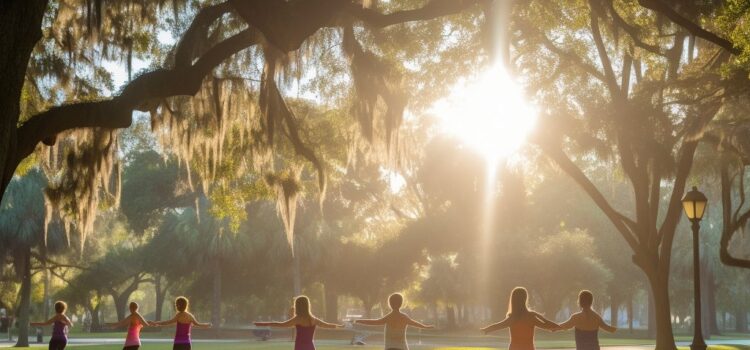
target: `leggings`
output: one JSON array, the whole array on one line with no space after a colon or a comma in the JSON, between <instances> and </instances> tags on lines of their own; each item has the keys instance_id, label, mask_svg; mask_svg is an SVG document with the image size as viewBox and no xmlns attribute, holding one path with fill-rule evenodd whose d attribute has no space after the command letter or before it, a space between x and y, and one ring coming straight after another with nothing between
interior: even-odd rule
<instances>
[{"instance_id":1,"label":"leggings","mask_svg":"<svg viewBox=\"0 0 750 350\"><path fill-rule=\"evenodd\" d=\"M51 350L64 350L67 344L67 339L62 339L52 338L49 343L49 345L48 349Z\"/></svg>"},{"instance_id":2,"label":"leggings","mask_svg":"<svg viewBox=\"0 0 750 350\"><path fill-rule=\"evenodd\" d=\"M173 350L191 350L191 344L187 343L189 344L174 344L173 346Z\"/></svg>"},{"instance_id":3,"label":"leggings","mask_svg":"<svg viewBox=\"0 0 750 350\"><path fill-rule=\"evenodd\" d=\"M135 345L131 346L127 346L123 347L123 350L139 350L140 345Z\"/></svg>"}]
</instances>

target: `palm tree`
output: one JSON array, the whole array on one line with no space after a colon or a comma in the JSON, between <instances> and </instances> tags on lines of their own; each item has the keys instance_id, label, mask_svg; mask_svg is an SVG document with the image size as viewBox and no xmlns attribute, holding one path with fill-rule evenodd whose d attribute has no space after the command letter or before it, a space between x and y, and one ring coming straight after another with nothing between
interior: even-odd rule
<instances>
[{"instance_id":1,"label":"palm tree","mask_svg":"<svg viewBox=\"0 0 750 350\"><path fill-rule=\"evenodd\" d=\"M1 256L6 256L11 259L15 274L21 283L20 300L17 311L19 328L17 346L28 346L29 320L31 289L31 265L34 249L40 250L41 254L37 255L38 259L44 261L48 253L53 253L60 250L64 245L65 237L60 226L53 224L46 228L44 196L43 192L46 186L46 179L39 169L34 169L22 177L17 177L12 180L0 205L0 243Z\"/></svg>"}]
</instances>

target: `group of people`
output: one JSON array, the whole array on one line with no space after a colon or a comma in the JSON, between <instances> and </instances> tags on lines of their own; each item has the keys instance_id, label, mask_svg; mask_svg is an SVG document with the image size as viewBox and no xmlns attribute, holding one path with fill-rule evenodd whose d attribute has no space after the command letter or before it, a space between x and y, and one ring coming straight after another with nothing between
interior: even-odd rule
<instances>
[{"instance_id":1,"label":"group of people","mask_svg":"<svg viewBox=\"0 0 750 350\"><path fill-rule=\"evenodd\" d=\"M560 324L548 320L528 307L528 293L525 288L517 287L511 293L508 312L504 320L481 329L485 334L507 328L510 332L510 340L509 350L535 350L534 337L536 327L551 331L575 329L576 350L599 350L598 330L602 329L609 332L615 332L616 328L605 323L600 315L592 309L593 301L593 294L586 290L580 292L578 302L581 310L573 315L566 321ZM421 329L429 329L435 326L422 324L400 311L405 300L401 294L395 293L390 296L388 300L391 312L379 319L358 319L355 323L370 326L384 326L384 350L409 350L406 338L406 330L409 326ZM294 350L315 350L313 339L316 327L329 328L343 327L342 325L327 323L313 316L310 311L310 301L306 296L300 296L295 299L294 316L285 322L256 322L255 326L292 328L296 328L295 345Z\"/></svg>"},{"instance_id":2,"label":"group of people","mask_svg":"<svg viewBox=\"0 0 750 350\"><path fill-rule=\"evenodd\" d=\"M189 302L187 298L180 296L175 299L175 307L177 311L172 319L165 321L146 321L138 311L139 305L133 301L129 305L130 315L118 322L107 324L114 328L127 326L127 333L123 350L138 350L141 345L140 334L141 329L145 326L157 327L175 324L176 328L173 350L191 350L191 327L210 328L212 324L199 322L188 310ZM73 326L72 322L65 314L68 305L62 301L57 301L54 306L56 314L48 320L43 322L32 322L31 325L36 327L52 325L53 329L49 344L49 350L64 350L68 341L67 332L68 328Z\"/></svg>"},{"instance_id":3,"label":"group of people","mask_svg":"<svg viewBox=\"0 0 750 350\"><path fill-rule=\"evenodd\" d=\"M585 290L579 293L578 302L581 310L570 317L570 319L560 324L548 320L528 307L528 293L525 288L517 287L512 291L509 302L508 312L504 320L487 326L480 330L487 334L494 331L509 328L511 341L508 350L534 350L534 336L536 328L552 331L575 329L576 350L599 350L598 330L602 329L609 332L615 332L616 328L605 323L600 315L593 310L593 294ZM191 350L191 327L209 328L211 324L198 322L194 316L188 312L188 298L178 297L175 301L176 315L168 321L150 322L144 319L138 311L138 304L133 301L130 305L130 315L121 321L108 324L113 327L129 326L123 350L136 350L141 346L140 331L144 326L163 326L176 324L173 350ZM406 331L408 327L424 329L435 328L414 320L401 311L404 301L404 296L396 292L387 299L391 310L387 315L377 319L358 319L355 323L368 326L384 326L384 334L385 350L408 350ZM314 337L316 328L337 328L345 326L320 320L312 314L309 297L300 296L294 299L294 315L288 320L281 322L254 322L257 327L296 328L294 350L315 350ZM49 345L49 350L63 350L67 344L67 328L72 326L72 322L65 314L67 305L59 300L55 305L56 314L47 321L31 323L32 326L42 326L53 325L52 336Z\"/></svg>"}]
</instances>

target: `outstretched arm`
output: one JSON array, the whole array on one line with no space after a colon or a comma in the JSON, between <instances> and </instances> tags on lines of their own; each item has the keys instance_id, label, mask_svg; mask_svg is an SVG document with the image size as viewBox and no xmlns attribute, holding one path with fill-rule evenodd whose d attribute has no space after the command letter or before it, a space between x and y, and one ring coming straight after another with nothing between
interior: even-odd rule
<instances>
[{"instance_id":1,"label":"outstretched arm","mask_svg":"<svg viewBox=\"0 0 750 350\"><path fill-rule=\"evenodd\" d=\"M112 328L118 328L126 326L130 322L132 315L131 315L117 322L110 323L106 323L106 325L111 327Z\"/></svg>"},{"instance_id":2,"label":"outstretched arm","mask_svg":"<svg viewBox=\"0 0 750 350\"><path fill-rule=\"evenodd\" d=\"M148 321L144 319L140 313L136 313L135 315L141 324L147 326L155 326L153 323Z\"/></svg>"},{"instance_id":3,"label":"outstretched arm","mask_svg":"<svg viewBox=\"0 0 750 350\"><path fill-rule=\"evenodd\" d=\"M209 328L213 325L210 323L202 323L198 322L196 318L191 314L190 315L191 322L195 327L202 328Z\"/></svg>"},{"instance_id":4,"label":"outstretched arm","mask_svg":"<svg viewBox=\"0 0 750 350\"><path fill-rule=\"evenodd\" d=\"M575 327L576 323L574 316L571 316L568 320L560 324L558 329L556 330L567 330L572 328Z\"/></svg>"},{"instance_id":5,"label":"outstretched arm","mask_svg":"<svg viewBox=\"0 0 750 350\"><path fill-rule=\"evenodd\" d=\"M610 333L612 333L616 332L617 328L613 326L609 325L597 314L597 316L599 320L599 327L604 330Z\"/></svg>"},{"instance_id":6,"label":"outstretched arm","mask_svg":"<svg viewBox=\"0 0 750 350\"><path fill-rule=\"evenodd\" d=\"M152 325L157 326L164 326L177 323L177 316L175 315L172 319L164 321L157 321L152 323Z\"/></svg>"},{"instance_id":7,"label":"outstretched arm","mask_svg":"<svg viewBox=\"0 0 750 350\"><path fill-rule=\"evenodd\" d=\"M287 328L292 327L296 325L296 317L283 322L255 322L254 324L259 327L264 327L283 328Z\"/></svg>"},{"instance_id":8,"label":"outstretched arm","mask_svg":"<svg viewBox=\"0 0 750 350\"><path fill-rule=\"evenodd\" d=\"M57 317L58 316L53 316L53 317L46 321L40 322L31 322L30 325L34 327L38 327L50 325L54 323Z\"/></svg>"},{"instance_id":9,"label":"outstretched arm","mask_svg":"<svg viewBox=\"0 0 750 350\"><path fill-rule=\"evenodd\" d=\"M316 318L314 321L317 326L323 328L343 328L344 326L340 324L330 323L324 321Z\"/></svg>"},{"instance_id":10,"label":"outstretched arm","mask_svg":"<svg viewBox=\"0 0 750 350\"><path fill-rule=\"evenodd\" d=\"M434 325L426 325L419 322L408 317L407 318L407 325L422 329L430 329L435 328Z\"/></svg>"},{"instance_id":11,"label":"outstretched arm","mask_svg":"<svg viewBox=\"0 0 750 350\"><path fill-rule=\"evenodd\" d=\"M386 323L386 317L383 317L379 319L359 319L354 321L355 324L359 324L372 326L383 325Z\"/></svg>"},{"instance_id":12,"label":"outstretched arm","mask_svg":"<svg viewBox=\"0 0 750 350\"><path fill-rule=\"evenodd\" d=\"M543 329L550 330L558 330L560 329L560 325L545 318L541 315L537 313L534 313L534 316L537 322L536 321L536 326Z\"/></svg>"},{"instance_id":13,"label":"outstretched arm","mask_svg":"<svg viewBox=\"0 0 750 350\"><path fill-rule=\"evenodd\" d=\"M511 323L511 319L510 318L506 318L506 319L500 322L492 324L480 329L480 331L485 332L483 333L487 334L494 331L499 330L510 327Z\"/></svg>"}]
</instances>

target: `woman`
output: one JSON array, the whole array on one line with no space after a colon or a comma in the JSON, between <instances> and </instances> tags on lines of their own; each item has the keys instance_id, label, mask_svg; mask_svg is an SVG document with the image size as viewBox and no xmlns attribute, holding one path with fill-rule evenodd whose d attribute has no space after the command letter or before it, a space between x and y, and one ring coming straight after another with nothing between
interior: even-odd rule
<instances>
[{"instance_id":1,"label":"woman","mask_svg":"<svg viewBox=\"0 0 750 350\"><path fill-rule=\"evenodd\" d=\"M48 320L44 322L33 322L29 324L34 327L40 327L42 326L53 325L52 335L50 340L48 350L61 350L65 349L68 340L67 336L68 328L73 326L73 324L69 318L65 314L68 305L62 301L56 301L54 307L56 314Z\"/></svg>"},{"instance_id":2,"label":"woman","mask_svg":"<svg viewBox=\"0 0 750 350\"><path fill-rule=\"evenodd\" d=\"M409 325L421 329L430 329L435 327L431 325L426 325L414 320L407 315L401 312L404 300L403 295L399 293L395 293L390 296L388 300L391 312L385 316L379 319L363 319L355 320L355 324L360 324L374 326L381 325L385 326L384 336L385 344L385 350L409 350L406 338L406 330Z\"/></svg>"},{"instance_id":3,"label":"woman","mask_svg":"<svg viewBox=\"0 0 750 350\"><path fill-rule=\"evenodd\" d=\"M310 310L310 300L305 296L298 296L294 302L294 317L284 322L254 322L255 326L262 327L287 328L294 327L296 331L295 340L295 345L294 350L315 350L314 340L314 335L316 327L327 328L332 328L343 327L342 325L327 323L313 316Z\"/></svg>"},{"instance_id":4,"label":"woman","mask_svg":"<svg viewBox=\"0 0 750 350\"><path fill-rule=\"evenodd\" d=\"M154 322L153 324L161 326L173 324L176 324L176 331L174 341L173 350L191 350L191 346L192 342L191 337L191 329L193 325L200 328L211 328L211 323L199 323L192 314L187 311L188 310L189 302L187 298L181 296L176 298L175 305L177 312L171 320L159 322Z\"/></svg>"},{"instance_id":5,"label":"woman","mask_svg":"<svg viewBox=\"0 0 750 350\"><path fill-rule=\"evenodd\" d=\"M592 309L593 301L593 295L589 290L584 290L579 293L578 301L581 311L572 315L570 319L560 325L560 329L566 329L575 328L576 350L599 350L600 348L598 337L598 331L600 328L608 332L612 333L616 332L616 328L605 323L599 314Z\"/></svg>"},{"instance_id":6,"label":"woman","mask_svg":"<svg viewBox=\"0 0 750 350\"><path fill-rule=\"evenodd\" d=\"M135 302L131 302L129 305L129 309L131 314L120 321L115 323L108 323L109 326L113 328L119 328L124 326L128 326L126 338L123 350L138 350L141 345L140 334L141 329L145 326L153 326L150 322L146 321L138 311L139 305Z\"/></svg>"},{"instance_id":7,"label":"woman","mask_svg":"<svg viewBox=\"0 0 750 350\"><path fill-rule=\"evenodd\" d=\"M509 328L511 341L510 342L509 350L534 350L534 332L537 327L548 330L555 330L560 328L557 324L546 319L537 313L529 309L527 304L528 294L527 289L520 287L516 287L511 294L507 316L503 321L488 326L481 329L485 334L498 330Z\"/></svg>"}]
</instances>

